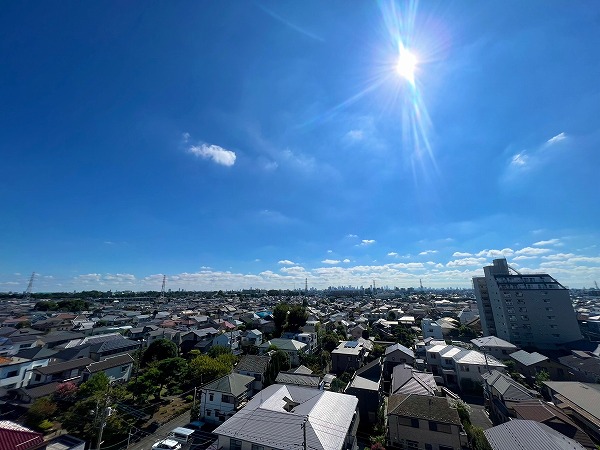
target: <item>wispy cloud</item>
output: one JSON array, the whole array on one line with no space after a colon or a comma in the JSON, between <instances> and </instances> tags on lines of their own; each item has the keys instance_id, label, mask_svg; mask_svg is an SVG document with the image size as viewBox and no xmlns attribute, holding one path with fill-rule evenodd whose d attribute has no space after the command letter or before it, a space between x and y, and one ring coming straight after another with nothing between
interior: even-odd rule
<instances>
[{"instance_id":1,"label":"wispy cloud","mask_svg":"<svg viewBox=\"0 0 600 450\"><path fill-rule=\"evenodd\" d=\"M548 145L552 145L557 143L567 138L566 134L563 132L562 132L557 135L551 138L546 142Z\"/></svg>"},{"instance_id":2,"label":"wispy cloud","mask_svg":"<svg viewBox=\"0 0 600 450\"><path fill-rule=\"evenodd\" d=\"M371 239L363 239L359 245L360 246L368 246L373 244L377 242L376 241Z\"/></svg>"},{"instance_id":3,"label":"wispy cloud","mask_svg":"<svg viewBox=\"0 0 600 450\"><path fill-rule=\"evenodd\" d=\"M234 165L236 160L236 153L213 144L202 144L188 147L188 152L203 159L211 160L217 164L229 167Z\"/></svg>"},{"instance_id":4,"label":"wispy cloud","mask_svg":"<svg viewBox=\"0 0 600 450\"><path fill-rule=\"evenodd\" d=\"M427 251L423 251L418 254L420 255L426 255L438 253L438 250L425 250Z\"/></svg>"},{"instance_id":5,"label":"wispy cloud","mask_svg":"<svg viewBox=\"0 0 600 450\"><path fill-rule=\"evenodd\" d=\"M347 234L346 237L349 238L358 238L358 235L354 234Z\"/></svg>"},{"instance_id":6,"label":"wispy cloud","mask_svg":"<svg viewBox=\"0 0 600 450\"><path fill-rule=\"evenodd\" d=\"M544 240L536 242L531 245L536 246L541 246L552 245L556 245L560 243L560 240L558 239L550 239L548 240Z\"/></svg>"},{"instance_id":7,"label":"wispy cloud","mask_svg":"<svg viewBox=\"0 0 600 450\"><path fill-rule=\"evenodd\" d=\"M351 260L347 258L342 261L344 263L350 263L351 261Z\"/></svg>"},{"instance_id":8,"label":"wispy cloud","mask_svg":"<svg viewBox=\"0 0 600 450\"><path fill-rule=\"evenodd\" d=\"M262 10L270 16L288 27L304 35L320 42L324 42L324 39L317 35L293 23L288 20L277 14L273 11L264 6L259 4L260 9Z\"/></svg>"},{"instance_id":9,"label":"wispy cloud","mask_svg":"<svg viewBox=\"0 0 600 450\"><path fill-rule=\"evenodd\" d=\"M519 250L514 253L518 255L535 256L550 252L550 250L548 249L542 248L526 247L524 248Z\"/></svg>"},{"instance_id":10,"label":"wispy cloud","mask_svg":"<svg viewBox=\"0 0 600 450\"><path fill-rule=\"evenodd\" d=\"M398 256L398 253L396 252L389 252L387 255L387 256L396 257Z\"/></svg>"}]
</instances>

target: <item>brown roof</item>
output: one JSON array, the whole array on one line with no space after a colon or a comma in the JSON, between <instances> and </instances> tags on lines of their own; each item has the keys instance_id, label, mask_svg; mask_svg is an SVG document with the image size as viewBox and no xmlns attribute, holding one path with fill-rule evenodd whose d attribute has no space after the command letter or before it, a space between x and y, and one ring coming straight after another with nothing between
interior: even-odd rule
<instances>
[{"instance_id":1,"label":"brown roof","mask_svg":"<svg viewBox=\"0 0 600 450\"><path fill-rule=\"evenodd\" d=\"M594 449L595 445L589 436L580 428L559 408L552 404L547 403L540 400L534 400L517 403L513 407L518 419L532 420L542 423L570 438L578 442L587 448Z\"/></svg>"}]
</instances>

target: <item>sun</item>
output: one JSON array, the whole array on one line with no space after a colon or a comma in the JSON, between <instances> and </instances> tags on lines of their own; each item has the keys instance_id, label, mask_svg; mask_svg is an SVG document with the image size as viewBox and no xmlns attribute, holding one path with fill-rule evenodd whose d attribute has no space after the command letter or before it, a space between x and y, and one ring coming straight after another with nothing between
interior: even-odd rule
<instances>
[{"instance_id":1,"label":"sun","mask_svg":"<svg viewBox=\"0 0 600 450\"><path fill-rule=\"evenodd\" d=\"M400 48L398 59L396 65L396 69L397 73L408 81L412 85L414 85L414 77L415 71L417 64L417 60L415 56L411 52L404 48Z\"/></svg>"}]
</instances>

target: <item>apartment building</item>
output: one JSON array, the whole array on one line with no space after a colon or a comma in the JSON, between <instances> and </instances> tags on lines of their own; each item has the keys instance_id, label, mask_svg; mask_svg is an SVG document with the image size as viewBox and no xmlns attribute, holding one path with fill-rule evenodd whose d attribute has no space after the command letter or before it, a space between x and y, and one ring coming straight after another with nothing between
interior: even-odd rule
<instances>
[{"instance_id":1,"label":"apartment building","mask_svg":"<svg viewBox=\"0 0 600 450\"><path fill-rule=\"evenodd\" d=\"M485 336L495 336L522 347L553 348L582 338L568 290L549 274L520 274L509 268L506 259L494 259L493 265L484 267L484 277L473 277L473 284L479 310L482 328Z\"/></svg>"}]
</instances>

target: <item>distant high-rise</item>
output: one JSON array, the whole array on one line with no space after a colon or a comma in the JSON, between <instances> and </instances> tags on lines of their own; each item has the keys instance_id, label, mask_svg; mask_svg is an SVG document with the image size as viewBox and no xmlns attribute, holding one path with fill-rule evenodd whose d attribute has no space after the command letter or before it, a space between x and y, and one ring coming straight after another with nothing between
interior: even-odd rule
<instances>
[{"instance_id":1,"label":"distant high-rise","mask_svg":"<svg viewBox=\"0 0 600 450\"><path fill-rule=\"evenodd\" d=\"M473 284L478 306L482 328L485 336L493 335L522 347L552 348L562 344L578 340L582 338L568 290L548 274L528 274L510 273L506 259L496 259L491 266L484 266L484 277L473 277Z\"/></svg>"}]
</instances>

